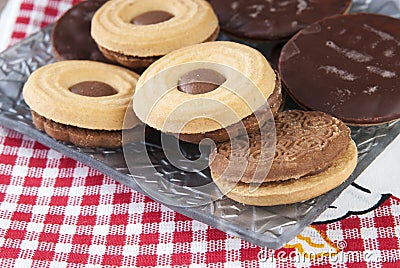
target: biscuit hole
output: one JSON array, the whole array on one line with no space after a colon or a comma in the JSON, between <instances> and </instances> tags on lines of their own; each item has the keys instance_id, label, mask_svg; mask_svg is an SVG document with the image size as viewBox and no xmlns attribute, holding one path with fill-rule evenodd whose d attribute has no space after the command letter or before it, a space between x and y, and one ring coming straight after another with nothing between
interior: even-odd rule
<instances>
[{"instance_id":1,"label":"biscuit hole","mask_svg":"<svg viewBox=\"0 0 400 268\"><path fill-rule=\"evenodd\" d=\"M101 97L114 95L118 93L116 89L109 85L103 82L95 81L85 81L74 85L69 88L69 89L72 93L84 96L93 97Z\"/></svg>"},{"instance_id":2,"label":"biscuit hole","mask_svg":"<svg viewBox=\"0 0 400 268\"><path fill-rule=\"evenodd\" d=\"M218 72L214 70L208 69L196 69L185 74L179 79L178 84L178 90L182 92L195 95L198 94L204 94L212 91L220 87L226 80L224 76Z\"/></svg>"},{"instance_id":3,"label":"biscuit hole","mask_svg":"<svg viewBox=\"0 0 400 268\"><path fill-rule=\"evenodd\" d=\"M169 12L156 10L157 11L151 11L144 13L141 14L135 17L130 21L132 24L139 25L149 25L156 24L167 21L173 18L175 16L170 13Z\"/></svg>"}]
</instances>

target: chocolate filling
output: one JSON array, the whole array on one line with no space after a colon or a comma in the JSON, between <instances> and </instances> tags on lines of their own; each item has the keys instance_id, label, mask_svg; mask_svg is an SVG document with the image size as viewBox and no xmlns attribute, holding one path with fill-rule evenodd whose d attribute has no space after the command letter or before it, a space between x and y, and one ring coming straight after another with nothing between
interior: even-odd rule
<instances>
[{"instance_id":1,"label":"chocolate filling","mask_svg":"<svg viewBox=\"0 0 400 268\"><path fill-rule=\"evenodd\" d=\"M182 92L195 95L198 94L204 94L212 91L216 89L222 85L226 80L224 76L218 72L214 70L208 69L198 69L189 72L185 74L179 79L178 84L178 90Z\"/></svg>"},{"instance_id":2,"label":"chocolate filling","mask_svg":"<svg viewBox=\"0 0 400 268\"><path fill-rule=\"evenodd\" d=\"M118 91L109 85L105 83L97 81L85 81L74 85L69 88L69 90L73 93L84 96L93 97L98 97L109 96L114 95L118 93Z\"/></svg>"},{"instance_id":3,"label":"chocolate filling","mask_svg":"<svg viewBox=\"0 0 400 268\"><path fill-rule=\"evenodd\" d=\"M167 21L174 17L174 15L164 11L160 11L156 10L158 11L150 11L142 14L135 17L131 20L131 23L137 25L149 25L156 24Z\"/></svg>"}]
</instances>

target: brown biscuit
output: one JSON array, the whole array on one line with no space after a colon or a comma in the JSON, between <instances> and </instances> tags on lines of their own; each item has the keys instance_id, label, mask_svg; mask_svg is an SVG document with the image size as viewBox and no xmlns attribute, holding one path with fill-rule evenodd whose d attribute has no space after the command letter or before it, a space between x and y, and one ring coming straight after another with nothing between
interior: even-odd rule
<instances>
[{"instance_id":1,"label":"brown biscuit","mask_svg":"<svg viewBox=\"0 0 400 268\"><path fill-rule=\"evenodd\" d=\"M294 179L315 174L327 169L336 159L341 154L346 150L350 139L350 130L343 122L324 113L320 112L286 111L278 114L275 119L277 138L276 152L272 166L266 181L278 181L290 179Z\"/></svg>"},{"instance_id":2,"label":"brown biscuit","mask_svg":"<svg viewBox=\"0 0 400 268\"><path fill-rule=\"evenodd\" d=\"M122 143L122 131L120 130L113 131L101 130L92 130L63 124L55 122L42 116L38 114L32 110L32 118L34 123L37 128L45 132L50 136L55 139L60 141L69 142L81 147L89 147L116 148L121 147Z\"/></svg>"},{"instance_id":3,"label":"brown biscuit","mask_svg":"<svg viewBox=\"0 0 400 268\"><path fill-rule=\"evenodd\" d=\"M267 121L269 117L266 110L266 106L262 106L257 112L256 110L257 118L254 113L236 124L227 127L227 129L221 129L209 132L204 133L192 134L172 134L175 136L179 137L179 139L188 142L197 144L204 139L208 138L218 143L230 140L229 133L234 137L244 135L247 133L242 133L244 129L248 133L259 132L259 121L261 121L261 125ZM277 72L277 77L274 90L268 99L269 109L270 107L273 117L277 114L279 110L282 106L283 100L280 78ZM244 128L240 127L243 123Z\"/></svg>"},{"instance_id":4,"label":"brown biscuit","mask_svg":"<svg viewBox=\"0 0 400 268\"><path fill-rule=\"evenodd\" d=\"M163 56L145 57L138 57L122 54L124 53L115 52L107 49L99 45L98 48L104 56L105 57L109 60L113 62L116 62L124 66L128 67L132 69L135 69L143 67L148 67L154 62L162 57ZM219 27L208 39L203 42L207 42L214 41L217 39L219 32Z\"/></svg>"},{"instance_id":5,"label":"brown biscuit","mask_svg":"<svg viewBox=\"0 0 400 268\"><path fill-rule=\"evenodd\" d=\"M335 162L329 168L322 172L315 175L307 176L297 180L292 180L280 182L264 183L254 192L250 191L249 184L240 182L233 188L229 190L230 185L226 186L224 180L215 180L215 182L220 189L229 189L225 194L230 198L238 202L250 205L261 206L271 206L296 203L314 198L323 194L339 186L351 175L357 164L357 148L354 142L350 141L347 148L343 154L339 155ZM217 177L213 174L213 178Z\"/></svg>"},{"instance_id":6,"label":"brown biscuit","mask_svg":"<svg viewBox=\"0 0 400 268\"><path fill-rule=\"evenodd\" d=\"M312 174L318 173L328 168L332 163L347 147L350 137L350 130L340 121L328 115L321 112L307 112L294 110L279 113L275 119L277 140L276 149L274 160L268 175L263 182L281 181L300 178ZM241 152L235 149L231 150L231 144L228 142L217 146L216 159L218 164L213 169L214 174L218 175L222 175L228 165L232 151L235 155L242 154L244 159L246 151ZM249 139L250 147L249 163L256 163L260 160L257 152L260 152L261 141L258 135L251 135ZM250 164L241 178L241 182L250 183L254 175L254 170L251 164ZM240 172L232 171L233 174ZM231 179L235 182L235 177Z\"/></svg>"},{"instance_id":7,"label":"brown biscuit","mask_svg":"<svg viewBox=\"0 0 400 268\"><path fill-rule=\"evenodd\" d=\"M314 197L332 189L344 181L355 168L357 157L357 150L354 143L351 139L349 128L337 119L321 112L292 111L279 112L275 120L276 126L276 149L271 168L260 187L254 192L249 192L249 184L254 181L256 169L260 162L267 160L259 158L261 149L270 148L272 138L268 136L261 147L261 139L260 134L256 133L249 135L248 147L247 142L244 138L234 141L235 143L226 142L218 145L212 152L210 158L210 167L212 175L216 183L224 193L235 200L249 204L261 205L282 204L296 202ZM231 158L234 154L236 160L247 164L244 171L235 165L230 165ZM298 193L285 200L282 196L285 191L289 193ZM321 184L319 179L323 180L325 185L316 190L311 188ZM260 197L271 197L279 195L279 199L273 200L264 199ZM237 183L232 189L232 183ZM279 188L285 190L279 193ZM243 174L237 179L238 174ZM267 133L267 135L273 135L273 133ZM262 199L258 201L256 196Z\"/></svg>"}]
</instances>

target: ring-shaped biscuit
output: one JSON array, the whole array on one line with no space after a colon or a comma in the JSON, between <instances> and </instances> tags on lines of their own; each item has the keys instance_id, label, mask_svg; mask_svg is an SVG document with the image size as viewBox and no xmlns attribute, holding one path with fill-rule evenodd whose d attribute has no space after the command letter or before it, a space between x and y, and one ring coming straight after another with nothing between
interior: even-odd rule
<instances>
[{"instance_id":1,"label":"ring-shaped biscuit","mask_svg":"<svg viewBox=\"0 0 400 268\"><path fill-rule=\"evenodd\" d=\"M128 57L149 59L162 56L170 52L183 47L216 39L219 29L218 20L212 8L209 3L203 0L171 0L167 1L161 0L114 0L106 3L96 12L92 20L91 35L105 56L113 60L120 60L120 63L130 67ZM144 25L138 25L131 22L134 18L152 11L168 12L173 17L159 23Z\"/></svg>"},{"instance_id":2,"label":"ring-shaped biscuit","mask_svg":"<svg viewBox=\"0 0 400 268\"><path fill-rule=\"evenodd\" d=\"M134 93L138 77L136 73L123 68L98 62L88 61L63 61L47 65L33 72L24 86L23 93L25 101L32 110L43 117L58 123L90 130L122 130L125 113ZM106 96L94 97L80 95L72 92L70 88L80 83L90 81L94 81L106 84L117 90L115 94ZM130 125L123 126L130 129L140 122L136 119L132 119Z\"/></svg>"},{"instance_id":3,"label":"ring-shaped biscuit","mask_svg":"<svg viewBox=\"0 0 400 268\"><path fill-rule=\"evenodd\" d=\"M278 82L275 72L262 54L253 48L234 42L217 41L190 46L170 53L153 64L145 71L139 79L136 90L133 104L135 112L139 119L150 126L163 132L175 134L195 134L211 132L231 126L252 115L259 109L265 106L268 98L272 95ZM207 66L208 63L220 66L227 66L214 70L220 73L226 78L225 82L214 90L203 94L188 94L178 89L178 79L188 72ZM257 92L241 86L244 80L251 82ZM219 103L228 109L221 110L220 104L213 107L212 103ZM176 112L179 107L186 107L184 112ZM203 104L202 99L209 102ZM228 116L233 112L236 116Z\"/></svg>"}]
</instances>

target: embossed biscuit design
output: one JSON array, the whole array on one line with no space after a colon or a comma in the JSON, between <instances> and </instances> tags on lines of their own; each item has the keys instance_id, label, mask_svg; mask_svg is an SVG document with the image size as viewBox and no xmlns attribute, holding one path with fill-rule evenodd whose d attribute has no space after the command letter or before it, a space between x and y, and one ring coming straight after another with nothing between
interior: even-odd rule
<instances>
[{"instance_id":1,"label":"embossed biscuit design","mask_svg":"<svg viewBox=\"0 0 400 268\"><path fill-rule=\"evenodd\" d=\"M271 169L258 189L253 192L249 191L249 185L254 182L255 168L260 160L259 154L261 146L269 146L261 142L260 136L256 133L249 136L249 150L246 146L248 142L244 139L240 142L219 144L210 155L210 166L212 177L219 188L229 197L240 202L255 205L272 205L293 203L309 199L322 194L336 187L349 177L355 167L357 160L357 150L354 143L350 137L350 130L343 122L322 112L309 112L292 110L279 113L275 119L277 140L276 150ZM248 163L245 172L240 171L234 166L228 166L234 157ZM241 177L237 179L239 173L244 173ZM233 181L238 183L232 187Z\"/></svg>"}]
</instances>

